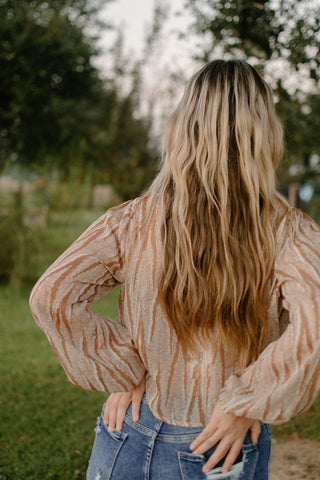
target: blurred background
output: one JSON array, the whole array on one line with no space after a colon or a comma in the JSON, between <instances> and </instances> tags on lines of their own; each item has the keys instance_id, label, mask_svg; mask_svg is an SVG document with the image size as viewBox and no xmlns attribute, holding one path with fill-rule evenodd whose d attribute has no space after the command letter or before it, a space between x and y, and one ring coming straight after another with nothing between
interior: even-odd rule
<instances>
[{"instance_id":1,"label":"blurred background","mask_svg":"<svg viewBox=\"0 0 320 480\"><path fill-rule=\"evenodd\" d=\"M219 57L246 59L258 69L273 89L277 110L285 129L286 147L283 164L278 172L278 187L294 206L300 207L320 223L320 5L318 0L65 0L0 0L0 383L0 480L51 479L83 479L93 437L92 427L106 395L95 392L83 392L69 384L46 339L31 319L27 301L32 285L48 266L81 232L110 206L137 196L147 188L156 172L161 151L161 138L166 120L178 101L186 81L203 63ZM275 435L283 439L293 435L320 441L320 399L307 413L276 429ZM96 309L116 320L118 291L97 302Z\"/></svg>"}]
</instances>

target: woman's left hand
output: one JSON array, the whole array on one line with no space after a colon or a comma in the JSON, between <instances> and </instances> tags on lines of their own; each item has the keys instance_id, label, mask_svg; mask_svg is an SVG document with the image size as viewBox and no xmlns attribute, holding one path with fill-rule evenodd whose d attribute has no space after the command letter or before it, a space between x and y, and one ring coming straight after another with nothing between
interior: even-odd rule
<instances>
[{"instance_id":1,"label":"woman's left hand","mask_svg":"<svg viewBox=\"0 0 320 480\"><path fill-rule=\"evenodd\" d=\"M122 430L124 419L128 408L131 402L132 404L132 416L134 421L138 421L141 402L145 391L145 379L144 377L138 386L127 392L118 392L110 394L106 402L103 420L104 425L108 425L108 431L111 432L115 429L119 431Z\"/></svg>"},{"instance_id":2,"label":"woman's left hand","mask_svg":"<svg viewBox=\"0 0 320 480\"><path fill-rule=\"evenodd\" d=\"M212 469L226 456L222 469L222 474L228 471L236 460L241 451L244 439L249 429L251 430L251 439L252 443L256 444L261 431L260 422L243 417L238 417L232 414L225 413L217 403L213 411L208 424L201 433L189 447L196 454L203 454L216 444L218 444L216 449L204 466L202 471L205 473Z\"/></svg>"}]
</instances>

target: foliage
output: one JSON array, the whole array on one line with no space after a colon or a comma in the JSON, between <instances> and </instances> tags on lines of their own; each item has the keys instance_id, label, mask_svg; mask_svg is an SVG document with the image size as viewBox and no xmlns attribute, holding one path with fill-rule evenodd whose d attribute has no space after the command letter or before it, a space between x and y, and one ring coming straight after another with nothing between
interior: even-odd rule
<instances>
[{"instance_id":1,"label":"foliage","mask_svg":"<svg viewBox=\"0 0 320 480\"><path fill-rule=\"evenodd\" d=\"M2 215L0 218L0 240L1 244L0 255L0 281L8 281L12 275L15 265L15 256L17 249L18 237L18 233L15 227L15 218L8 218Z\"/></svg>"},{"instance_id":2,"label":"foliage","mask_svg":"<svg viewBox=\"0 0 320 480\"><path fill-rule=\"evenodd\" d=\"M89 194L87 185L65 186L59 183L50 186L44 195L43 189L25 194L20 190L15 195L1 195L0 200L0 282L6 282L12 286L29 285L35 282L43 272L56 258L65 249L84 231L86 227L102 214L105 210L88 210L84 209ZM75 208L71 211L70 206Z\"/></svg>"},{"instance_id":3,"label":"foliage","mask_svg":"<svg viewBox=\"0 0 320 480\"><path fill-rule=\"evenodd\" d=\"M215 55L223 55L229 58L242 58L247 59L263 72L274 88L277 99L277 109L285 127L287 154L288 161L303 163L305 156L320 151L319 136L316 131L316 127L319 123L320 81L320 7L318 2L297 0L290 1L284 0L275 1L271 0L231 0L227 2L218 0L186 0L185 6L193 15L193 28L198 34L206 39L206 43L198 57L207 62Z\"/></svg>"},{"instance_id":4,"label":"foliage","mask_svg":"<svg viewBox=\"0 0 320 480\"><path fill-rule=\"evenodd\" d=\"M72 212L72 211L81 209L82 210L86 208L89 202L90 189L89 185L85 183L81 185L75 183L71 181L67 183L60 182L52 183L48 188L48 193L50 209L55 210L68 211Z\"/></svg>"},{"instance_id":5,"label":"foliage","mask_svg":"<svg viewBox=\"0 0 320 480\"><path fill-rule=\"evenodd\" d=\"M194 27L198 33L210 33L211 39L208 47L203 56L210 55L217 45L223 48L224 53L231 53L234 57L238 56L266 60L273 58L280 58L285 59L295 68L300 69L305 66L310 77L320 81L320 61L318 53L320 46L319 30L320 26L320 8L317 2L296 0L289 2L285 0L274 1L266 0L231 0L227 2L218 0L186 0L186 6L193 14L195 18Z\"/></svg>"},{"instance_id":6,"label":"foliage","mask_svg":"<svg viewBox=\"0 0 320 480\"><path fill-rule=\"evenodd\" d=\"M144 99L142 72L147 53L139 59L129 57L125 51L123 41L124 35L120 27L117 33L117 37L112 50L113 65L109 72L110 76L109 82L114 87L113 96L105 98L106 103L111 105L112 114L101 118L105 134L98 133L99 137L97 144L101 144L100 153L104 152L107 157L101 157L100 163L105 181L111 182L117 193L125 200L135 197L147 187L155 175L159 150L156 140L152 132L152 113L146 114L141 113L142 94ZM152 43L151 36L154 40L158 32L152 33L157 29L154 25L146 44L148 51L152 50Z\"/></svg>"},{"instance_id":7,"label":"foliage","mask_svg":"<svg viewBox=\"0 0 320 480\"><path fill-rule=\"evenodd\" d=\"M138 99L136 86L140 75L136 71L132 78L132 89L125 96L120 90L118 78L114 73L118 59L114 59L108 80L103 81L91 61L97 53L91 31L97 32L97 8L107 2L100 0L80 0L63 2L59 0L37 1L0 0L0 8L0 172L8 162L39 169L56 170L64 181L69 179L71 170L77 165L81 174L78 181L82 182L88 177L93 184L102 178L114 182L116 190L126 199L138 195L147 185L154 173L155 158L157 154L151 140L151 125L149 120L137 115Z\"/></svg>"},{"instance_id":8,"label":"foliage","mask_svg":"<svg viewBox=\"0 0 320 480\"><path fill-rule=\"evenodd\" d=\"M118 195L124 200L136 197L146 188L154 176L157 158L159 154L151 135L151 119L136 115L136 110L139 105L139 98L138 87L134 82L128 94L120 95L115 86L103 92L100 97L100 109L92 112L93 114L89 128L88 140L84 146L85 152L81 176L83 180L87 177L91 177L93 184L104 182L111 183Z\"/></svg>"},{"instance_id":9,"label":"foliage","mask_svg":"<svg viewBox=\"0 0 320 480\"><path fill-rule=\"evenodd\" d=\"M128 97L121 101L119 106L118 115L113 130L113 144L110 150L110 155L109 160L113 166L112 171L112 183L117 193L125 199L133 198L137 192L136 188L138 184L140 192L150 182L154 175L158 152L150 143L149 133L151 128L151 122L145 119L137 119L133 122L130 120L134 113L134 103L132 92ZM139 143L134 140L139 138ZM152 162L149 161L151 156Z\"/></svg>"},{"instance_id":10,"label":"foliage","mask_svg":"<svg viewBox=\"0 0 320 480\"><path fill-rule=\"evenodd\" d=\"M19 285L26 275L26 270L27 260L31 258L32 252L35 247L34 239L29 228L23 224L23 214L22 191L18 190L10 200L4 201L4 197L0 198L0 242L1 246L0 253L0 282L10 282L11 285Z\"/></svg>"},{"instance_id":11,"label":"foliage","mask_svg":"<svg viewBox=\"0 0 320 480\"><path fill-rule=\"evenodd\" d=\"M53 9L43 8L45 2L1 2L1 18L0 41L2 46L0 60L1 76L0 99L1 129L3 140L2 161L6 158L4 154L14 153L20 162L32 163L42 162L49 156L60 157L62 162L71 150L77 152L81 147L79 127L85 119L88 100L93 94L98 82L97 73L90 63L94 50L84 37L82 28L72 22L67 15Z\"/></svg>"}]
</instances>

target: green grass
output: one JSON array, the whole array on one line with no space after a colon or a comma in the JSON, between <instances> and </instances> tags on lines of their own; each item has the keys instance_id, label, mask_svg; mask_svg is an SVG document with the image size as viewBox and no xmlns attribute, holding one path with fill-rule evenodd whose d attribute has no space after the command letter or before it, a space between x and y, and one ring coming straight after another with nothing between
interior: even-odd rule
<instances>
[{"instance_id":1,"label":"green grass","mask_svg":"<svg viewBox=\"0 0 320 480\"><path fill-rule=\"evenodd\" d=\"M15 290L2 286L0 290L0 326L1 330L0 351L0 380L1 384L0 411L0 480L45 480L49 479L70 480L83 479L94 436L93 431L97 416L106 397L104 393L83 391L69 383L43 332L36 326L29 312L27 301L29 290ZM99 310L115 319L118 291L114 291L99 301Z\"/></svg>"},{"instance_id":2,"label":"green grass","mask_svg":"<svg viewBox=\"0 0 320 480\"><path fill-rule=\"evenodd\" d=\"M288 422L281 425L273 426L273 435L278 438L283 440L298 437L316 441L320 443L320 396L319 394L314 403L307 411L300 415L295 417Z\"/></svg>"},{"instance_id":3,"label":"green grass","mask_svg":"<svg viewBox=\"0 0 320 480\"><path fill-rule=\"evenodd\" d=\"M23 277L30 281L35 281L52 262L95 220L104 213L102 210L66 210L64 211L50 211L48 220L48 224L46 228L36 228L32 230L32 252L29 246L29 254L26 260L27 265L25 267L27 270Z\"/></svg>"},{"instance_id":4,"label":"green grass","mask_svg":"<svg viewBox=\"0 0 320 480\"><path fill-rule=\"evenodd\" d=\"M3 285L0 288L0 462L0 480L83 480L94 437L93 428L107 394L84 391L70 384L44 334L36 325L29 310L28 299L31 287L16 289ZM52 261L94 220L104 212L79 210L78 211L50 212L48 227L34 231L35 245L28 266L32 271L30 278L39 276ZM320 441L320 396L306 413L285 424L274 428L274 434L279 438L283 439L296 434L301 437ZM118 288L95 303L94 309L116 320L117 314Z\"/></svg>"},{"instance_id":5,"label":"green grass","mask_svg":"<svg viewBox=\"0 0 320 480\"><path fill-rule=\"evenodd\" d=\"M0 480L72 480L83 479L94 437L93 430L97 416L106 397L104 393L83 391L69 383L45 336L32 319L27 302L29 293L27 289L15 290L3 285L0 289L0 326L1 330L0 355ZM283 440L294 433L301 437L320 441L320 403L319 398L307 412L284 425L273 428L275 435ZM97 310L116 319L118 289L99 300Z\"/></svg>"}]
</instances>

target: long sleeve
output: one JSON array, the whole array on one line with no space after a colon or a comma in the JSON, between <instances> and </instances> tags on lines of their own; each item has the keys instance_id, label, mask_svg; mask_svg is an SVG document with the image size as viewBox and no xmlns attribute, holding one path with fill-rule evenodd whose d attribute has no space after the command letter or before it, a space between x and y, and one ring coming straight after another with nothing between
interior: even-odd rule
<instances>
[{"instance_id":1,"label":"long sleeve","mask_svg":"<svg viewBox=\"0 0 320 480\"><path fill-rule=\"evenodd\" d=\"M320 389L320 227L307 216L294 209L289 215L290 219L281 234L284 239L275 263L275 275L282 304L289 314L289 324L279 339L269 344L256 361L239 374L228 378L224 387L220 393L219 400L224 411L240 416L257 419L273 424L282 423L301 413L313 403Z\"/></svg>"},{"instance_id":2,"label":"long sleeve","mask_svg":"<svg viewBox=\"0 0 320 480\"><path fill-rule=\"evenodd\" d=\"M47 336L71 382L85 389L105 391L126 391L137 385L145 373L145 368L126 328L122 325L100 315L92 310L89 305L125 280L125 248L127 231L132 213L132 201L119 207L111 209L87 229L49 268L38 281L34 287L30 297L30 307L37 323Z\"/></svg>"}]
</instances>

